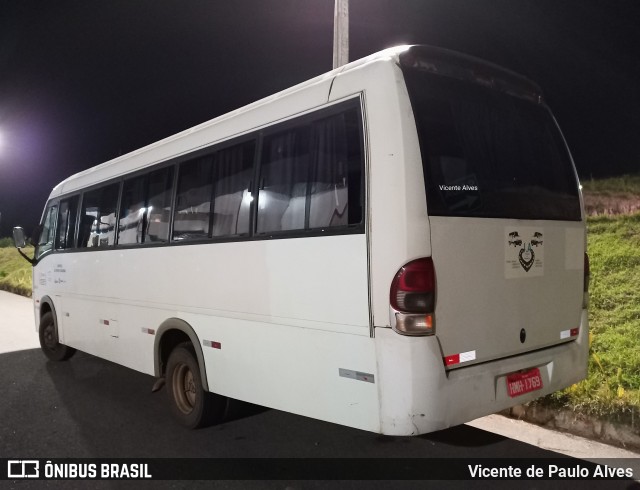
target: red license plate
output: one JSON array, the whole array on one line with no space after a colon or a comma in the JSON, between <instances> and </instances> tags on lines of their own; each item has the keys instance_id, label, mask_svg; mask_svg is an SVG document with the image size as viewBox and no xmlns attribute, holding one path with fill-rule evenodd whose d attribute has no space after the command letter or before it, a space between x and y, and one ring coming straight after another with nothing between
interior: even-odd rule
<instances>
[{"instance_id":1,"label":"red license plate","mask_svg":"<svg viewBox=\"0 0 640 490\"><path fill-rule=\"evenodd\" d=\"M537 390L542 389L543 386L539 368L534 368L523 372L514 373L507 376L507 389L510 397L516 397Z\"/></svg>"}]
</instances>

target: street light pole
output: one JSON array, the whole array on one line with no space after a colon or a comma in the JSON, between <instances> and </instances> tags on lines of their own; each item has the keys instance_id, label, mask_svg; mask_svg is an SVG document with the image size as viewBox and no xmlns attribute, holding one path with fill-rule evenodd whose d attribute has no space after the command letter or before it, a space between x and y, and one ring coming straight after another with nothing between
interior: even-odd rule
<instances>
[{"instance_id":1,"label":"street light pole","mask_svg":"<svg viewBox=\"0 0 640 490\"><path fill-rule=\"evenodd\" d=\"M348 63L349 49L348 23L349 11L348 0L335 0L334 17L333 59L333 67L334 69Z\"/></svg>"}]
</instances>

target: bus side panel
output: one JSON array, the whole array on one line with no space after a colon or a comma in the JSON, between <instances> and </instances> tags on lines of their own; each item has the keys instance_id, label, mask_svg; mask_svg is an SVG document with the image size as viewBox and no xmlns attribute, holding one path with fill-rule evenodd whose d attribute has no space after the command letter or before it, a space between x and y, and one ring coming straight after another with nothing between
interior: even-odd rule
<instances>
[{"instance_id":1,"label":"bus side panel","mask_svg":"<svg viewBox=\"0 0 640 490\"><path fill-rule=\"evenodd\" d=\"M56 299L59 303L57 307L58 323L61 328L61 338L65 344L147 374L153 374L153 356L154 338L145 330L155 328L172 313L163 305L159 308L160 303L141 305L137 295L123 296L123 284L131 278L123 273L123 252L107 250L56 254L52 257L56 264L53 280L59 289ZM90 275L86 271L96 271ZM153 287L148 284L143 288Z\"/></svg>"},{"instance_id":2,"label":"bus side panel","mask_svg":"<svg viewBox=\"0 0 640 490\"><path fill-rule=\"evenodd\" d=\"M203 351L210 389L236 399L365 430L379 432L378 376L376 366L374 341L369 337L268 323L217 317L209 318L188 314L183 319L196 326L198 334L208 346L203 347Z\"/></svg>"},{"instance_id":3,"label":"bus side panel","mask_svg":"<svg viewBox=\"0 0 640 490\"><path fill-rule=\"evenodd\" d=\"M183 320L194 328L204 355L209 387L212 391L238 399L324 420L375 431L379 431L379 412L375 350L369 331L366 249L365 234L298 238L187 246L130 251L128 262L134 268L121 283L123 297L133 297L148 304L155 298L163 298L167 307L174 305L170 315ZM127 313L123 320L135 337L145 325L129 324L134 315Z\"/></svg>"},{"instance_id":4,"label":"bus side panel","mask_svg":"<svg viewBox=\"0 0 640 490\"><path fill-rule=\"evenodd\" d=\"M236 398L317 418L375 431L379 429L377 378L374 343L369 334L366 246L364 233L310 238L253 241L65 254L59 254L64 269L74 273L65 277L78 293L65 295L63 311L71 314L64 317L65 339L68 345L149 374L153 374L153 331L167 318L181 318L194 328L204 354L210 390ZM82 274L86 270L101 270L99 275Z\"/></svg>"},{"instance_id":5,"label":"bus side panel","mask_svg":"<svg viewBox=\"0 0 640 490\"><path fill-rule=\"evenodd\" d=\"M369 336L365 234L353 234L308 238L294 238L178 246L128 250L122 253L121 276L115 278L119 300L132 301L141 306L155 307L167 310L175 316L183 312L192 312L227 318L235 318Z\"/></svg>"}]
</instances>

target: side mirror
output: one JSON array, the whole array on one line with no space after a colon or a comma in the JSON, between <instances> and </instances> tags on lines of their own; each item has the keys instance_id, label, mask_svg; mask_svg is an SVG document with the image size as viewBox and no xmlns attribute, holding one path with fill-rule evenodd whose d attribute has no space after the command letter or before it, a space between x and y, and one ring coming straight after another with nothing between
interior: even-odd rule
<instances>
[{"instance_id":1,"label":"side mirror","mask_svg":"<svg viewBox=\"0 0 640 490\"><path fill-rule=\"evenodd\" d=\"M13 236L14 244L16 248L21 249L26 247L26 241L25 234L23 228L19 227L14 227L13 230Z\"/></svg>"},{"instance_id":2,"label":"side mirror","mask_svg":"<svg viewBox=\"0 0 640 490\"><path fill-rule=\"evenodd\" d=\"M21 249L26 247L26 242L24 230L20 227L13 227L13 238L15 247L17 248L20 255L26 260L34 266L36 264L36 260L28 257Z\"/></svg>"}]
</instances>

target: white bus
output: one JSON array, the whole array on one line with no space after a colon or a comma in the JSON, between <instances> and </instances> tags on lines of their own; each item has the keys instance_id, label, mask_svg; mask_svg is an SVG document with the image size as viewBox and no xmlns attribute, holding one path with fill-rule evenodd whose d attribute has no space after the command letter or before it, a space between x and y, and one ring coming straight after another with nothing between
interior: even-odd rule
<instances>
[{"instance_id":1,"label":"white bus","mask_svg":"<svg viewBox=\"0 0 640 490\"><path fill-rule=\"evenodd\" d=\"M44 210L35 251L33 274L33 302L42 348L50 360L67 360L77 349L158 378L156 388L165 379L173 413L183 425L194 428L221 420L229 397L381 434L416 435L453 426L567 387L585 377L588 352L588 266L582 198L570 153L537 85L512 72L465 55L426 46L404 46L380 52L69 178L54 188ZM16 228L17 246L24 246L24 233Z\"/></svg>"}]
</instances>

